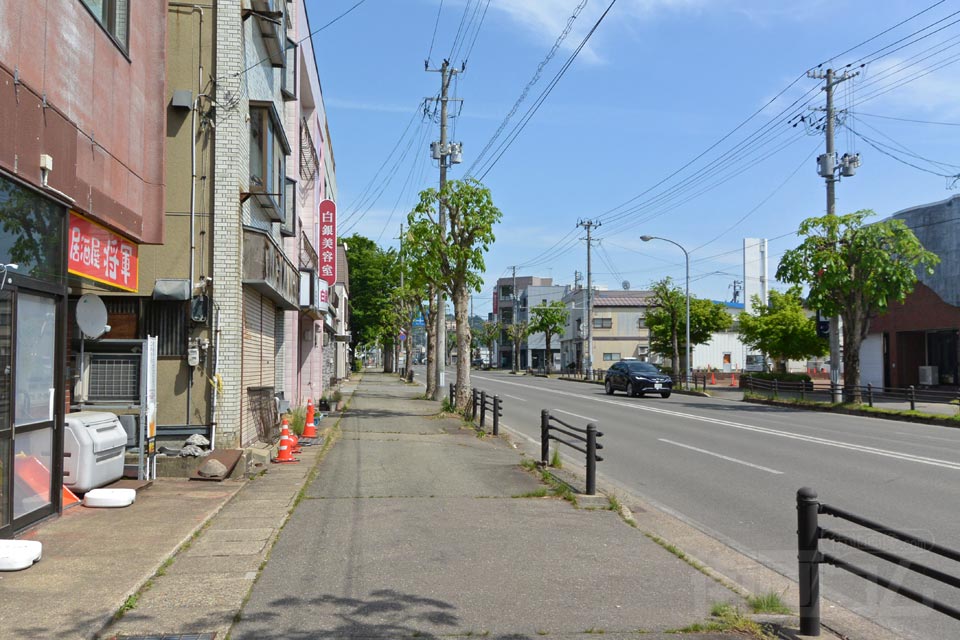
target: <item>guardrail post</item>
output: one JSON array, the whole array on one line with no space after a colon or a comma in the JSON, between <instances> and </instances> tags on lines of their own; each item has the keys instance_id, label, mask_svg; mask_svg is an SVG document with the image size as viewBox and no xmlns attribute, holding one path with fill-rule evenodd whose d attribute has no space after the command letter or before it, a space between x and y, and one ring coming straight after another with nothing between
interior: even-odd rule
<instances>
[{"instance_id":1,"label":"guardrail post","mask_svg":"<svg viewBox=\"0 0 960 640\"><path fill-rule=\"evenodd\" d=\"M800 391L801 401L805 401L806 389L807 380L801 380L800 383Z\"/></svg>"},{"instance_id":2,"label":"guardrail post","mask_svg":"<svg viewBox=\"0 0 960 640\"><path fill-rule=\"evenodd\" d=\"M873 407L873 388L871 383L867 383L867 389L868 405L869 407Z\"/></svg>"},{"instance_id":3,"label":"guardrail post","mask_svg":"<svg viewBox=\"0 0 960 640\"><path fill-rule=\"evenodd\" d=\"M499 395L494 395L493 402L493 435L498 437L499 433L499 419L501 411L501 401Z\"/></svg>"},{"instance_id":4,"label":"guardrail post","mask_svg":"<svg viewBox=\"0 0 960 640\"><path fill-rule=\"evenodd\" d=\"M778 398L779 394L778 391L778 380L774 378L773 383L773 392L774 398Z\"/></svg>"},{"instance_id":5,"label":"guardrail post","mask_svg":"<svg viewBox=\"0 0 960 640\"><path fill-rule=\"evenodd\" d=\"M549 462L549 423L550 415L548 410L544 409L541 412L541 463L545 468Z\"/></svg>"},{"instance_id":6,"label":"guardrail post","mask_svg":"<svg viewBox=\"0 0 960 640\"><path fill-rule=\"evenodd\" d=\"M805 487L798 490L796 497L797 504L799 585L800 635L816 637L820 635L819 557L818 543L819 539L818 514L819 506L816 492L812 489Z\"/></svg>"},{"instance_id":7,"label":"guardrail post","mask_svg":"<svg viewBox=\"0 0 960 640\"><path fill-rule=\"evenodd\" d=\"M586 481L586 493L591 496L596 494L596 474L597 426L593 423L588 423L586 430L587 439L586 470L587 474Z\"/></svg>"},{"instance_id":8,"label":"guardrail post","mask_svg":"<svg viewBox=\"0 0 960 640\"><path fill-rule=\"evenodd\" d=\"M910 403L910 410L913 411L916 409L916 391L914 385L910 385L908 389L908 395Z\"/></svg>"},{"instance_id":9,"label":"guardrail post","mask_svg":"<svg viewBox=\"0 0 960 640\"><path fill-rule=\"evenodd\" d=\"M486 390L480 392L480 414L479 425L482 429L485 425L486 405Z\"/></svg>"},{"instance_id":10,"label":"guardrail post","mask_svg":"<svg viewBox=\"0 0 960 640\"><path fill-rule=\"evenodd\" d=\"M455 392L454 388L455 386L453 382L449 383L449 403L451 407L454 405L454 396Z\"/></svg>"}]
</instances>

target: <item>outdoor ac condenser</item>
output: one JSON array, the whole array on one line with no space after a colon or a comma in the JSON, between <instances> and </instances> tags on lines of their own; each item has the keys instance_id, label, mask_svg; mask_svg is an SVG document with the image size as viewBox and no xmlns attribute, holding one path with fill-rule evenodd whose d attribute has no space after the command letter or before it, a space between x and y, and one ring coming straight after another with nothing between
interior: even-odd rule
<instances>
[{"instance_id":1,"label":"outdoor ac condenser","mask_svg":"<svg viewBox=\"0 0 960 640\"><path fill-rule=\"evenodd\" d=\"M919 366L919 384L925 386L933 386L938 384L938 366Z\"/></svg>"}]
</instances>

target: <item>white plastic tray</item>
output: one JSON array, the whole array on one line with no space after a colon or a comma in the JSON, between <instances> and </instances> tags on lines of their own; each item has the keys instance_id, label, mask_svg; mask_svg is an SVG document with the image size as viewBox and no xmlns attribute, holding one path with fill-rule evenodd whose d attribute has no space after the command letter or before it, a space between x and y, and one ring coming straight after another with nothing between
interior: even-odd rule
<instances>
[{"instance_id":1,"label":"white plastic tray","mask_svg":"<svg viewBox=\"0 0 960 640\"><path fill-rule=\"evenodd\" d=\"M40 560L42 553L42 543L38 541L28 540L0 540L0 571L15 571L24 569L29 567L35 562Z\"/></svg>"},{"instance_id":2,"label":"white plastic tray","mask_svg":"<svg viewBox=\"0 0 960 640\"><path fill-rule=\"evenodd\" d=\"M136 496L136 490L129 488L100 488L88 491L84 496L83 503L85 507L108 508L112 508L127 507L134 503Z\"/></svg>"}]
</instances>

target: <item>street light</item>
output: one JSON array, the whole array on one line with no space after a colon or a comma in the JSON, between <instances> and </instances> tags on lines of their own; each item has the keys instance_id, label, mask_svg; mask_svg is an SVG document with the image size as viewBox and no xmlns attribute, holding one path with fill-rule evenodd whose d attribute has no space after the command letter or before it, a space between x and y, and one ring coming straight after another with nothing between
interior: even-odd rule
<instances>
[{"instance_id":1,"label":"street light","mask_svg":"<svg viewBox=\"0 0 960 640\"><path fill-rule=\"evenodd\" d=\"M689 381L691 376L692 364L690 357L690 302L689 285L690 281L689 260L689 254L683 246L676 242L665 238L646 235L644 235L639 238L646 243L652 240L661 240L673 244L682 250L685 256L686 270L686 363L685 378L687 387L689 388Z\"/></svg>"}]
</instances>

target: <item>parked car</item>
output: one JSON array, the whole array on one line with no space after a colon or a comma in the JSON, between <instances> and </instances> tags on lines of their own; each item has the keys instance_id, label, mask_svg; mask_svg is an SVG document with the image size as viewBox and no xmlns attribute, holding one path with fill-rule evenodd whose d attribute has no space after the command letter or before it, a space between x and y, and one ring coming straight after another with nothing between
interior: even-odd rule
<instances>
[{"instance_id":1,"label":"parked car","mask_svg":"<svg viewBox=\"0 0 960 640\"><path fill-rule=\"evenodd\" d=\"M482 358L474 358L471 363L473 367L481 367L485 364Z\"/></svg>"},{"instance_id":2,"label":"parked car","mask_svg":"<svg viewBox=\"0 0 960 640\"><path fill-rule=\"evenodd\" d=\"M662 373L654 364L638 361L620 361L611 366L606 372L604 385L606 394L611 395L618 390L625 391L628 396L642 396L646 393L658 393L664 398L668 398L672 391L672 378Z\"/></svg>"}]
</instances>

